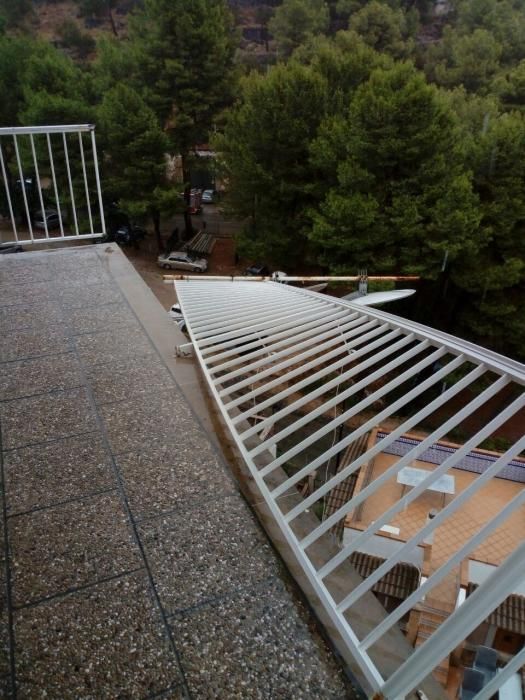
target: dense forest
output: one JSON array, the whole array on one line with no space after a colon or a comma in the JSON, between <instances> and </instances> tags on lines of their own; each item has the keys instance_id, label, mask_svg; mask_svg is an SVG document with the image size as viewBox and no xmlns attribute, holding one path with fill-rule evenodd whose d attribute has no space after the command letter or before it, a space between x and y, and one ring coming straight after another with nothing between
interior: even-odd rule
<instances>
[{"instance_id":1,"label":"dense forest","mask_svg":"<svg viewBox=\"0 0 525 700\"><path fill-rule=\"evenodd\" d=\"M246 223L237 243L241 254L290 270L322 269L353 274L363 266L373 273L419 274L422 279L411 316L521 359L525 358L525 0L288 0L270 4L216 0L146 0L133 6L123 32L114 21L115 0L80 0L76 6L80 17L107 17L110 30L94 38L73 21L62 27L59 45L36 38L38 28L30 0L0 1L0 125L96 122L106 193L135 216L148 217L160 240L161 218L181 206L179 192L166 178L166 154L180 154L185 181L189 183L195 144L212 142L227 188L225 206ZM245 41L247 15L256 42Z\"/></svg>"}]
</instances>

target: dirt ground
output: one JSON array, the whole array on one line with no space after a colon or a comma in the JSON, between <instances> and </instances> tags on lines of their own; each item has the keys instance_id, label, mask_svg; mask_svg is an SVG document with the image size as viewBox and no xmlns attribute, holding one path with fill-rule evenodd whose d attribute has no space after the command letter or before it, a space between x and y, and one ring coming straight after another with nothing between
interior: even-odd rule
<instances>
[{"instance_id":1,"label":"dirt ground","mask_svg":"<svg viewBox=\"0 0 525 700\"><path fill-rule=\"evenodd\" d=\"M137 250L130 247L122 247L123 251L145 282L150 288L164 308L169 309L176 300L175 292L172 284L168 284L163 281L163 275L166 271L157 266L157 253L151 250L146 246L141 245L141 249ZM235 265L235 241L231 238L218 238L208 262L208 274L214 274L227 275L240 274L246 266L242 262Z\"/></svg>"}]
</instances>

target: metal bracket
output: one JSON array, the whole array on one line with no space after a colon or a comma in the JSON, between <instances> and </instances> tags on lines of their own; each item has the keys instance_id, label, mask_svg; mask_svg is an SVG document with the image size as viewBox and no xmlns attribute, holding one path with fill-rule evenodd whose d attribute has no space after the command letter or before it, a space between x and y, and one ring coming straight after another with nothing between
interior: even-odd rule
<instances>
[{"instance_id":1,"label":"metal bracket","mask_svg":"<svg viewBox=\"0 0 525 700\"><path fill-rule=\"evenodd\" d=\"M194 350L193 343L187 343L175 346L175 353L177 357L190 357L194 356Z\"/></svg>"}]
</instances>

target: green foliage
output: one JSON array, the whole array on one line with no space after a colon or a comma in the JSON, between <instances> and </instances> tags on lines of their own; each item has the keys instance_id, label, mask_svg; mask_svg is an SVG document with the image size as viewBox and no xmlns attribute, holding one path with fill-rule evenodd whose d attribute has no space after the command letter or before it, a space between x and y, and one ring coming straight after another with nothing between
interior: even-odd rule
<instances>
[{"instance_id":1,"label":"green foliage","mask_svg":"<svg viewBox=\"0 0 525 700\"><path fill-rule=\"evenodd\" d=\"M502 50L502 59L505 63L517 61L525 57L525 15L522 9L518 9L508 0L464 0L458 7L457 31L467 36L477 29L484 29L491 33L495 40L501 44Z\"/></svg>"},{"instance_id":2,"label":"green foliage","mask_svg":"<svg viewBox=\"0 0 525 700\"><path fill-rule=\"evenodd\" d=\"M161 124L169 127L174 146L184 155L197 143L206 141L214 119L219 111L228 104L231 98L231 86L235 39L232 18L224 0L195 0L189 4L186 0L145 0L143 10L133 17L130 26L130 35L137 73L147 102L155 112Z\"/></svg>"},{"instance_id":3,"label":"green foliage","mask_svg":"<svg viewBox=\"0 0 525 700\"><path fill-rule=\"evenodd\" d=\"M452 87L462 85L468 90L474 92L486 92L491 81L500 67L500 60L502 53L502 46L489 31L482 29L476 29L472 34L462 35L458 31L447 28L444 33L442 42L429 50L425 68L428 76L438 84L447 87Z\"/></svg>"},{"instance_id":4,"label":"green foliage","mask_svg":"<svg viewBox=\"0 0 525 700\"><path fill-rule=\"evenodd\" d=\"M63 22L58 29L58 32L63 45L76 51L77 57L84 59L95 50L95 40L88 34L81 31L78 25L75 21L69 19Z\"/></svg>"},{"instance_id":5,"label":"green foliage","mask_svg":"<svg viewBox=\"0 0 525 700\"><path fill-rule=\"evenodd\" d=\"M311 37L326 32L329 24L329 9L325 0L283 0L282 4L277 8L273 17L269 22L269 30L276 40L280 55L288 56L298 47Z\"/></svg>"},{"instance_id":6,"label":"green foliage","mask_svg":"<svg viewBox=\"0 0 525 700\"><path fill-rule=\"evenodd\" d=\"M492 90L508 108L525 109L525 60L521 60L519 64L504 74L500 74L494 81L492 85Z\"/></svg>"},{"instance_id":7,"label":"green foliage","mask_svg":"<svg viewBox=\"0 0 525 700\"><path fill-rule=\"evenodd\" d=\"M139 91L141 86L132 45L128 42L122 42L112 38L104 37L97 42L97 50L96 57L91 66L93 75L95 95L95 100L100 101L107 91L117 84L122 83Z\"/></svg>"},{"instance_id":8,"label":"green foliage","mask_svg":"<svg viewBox=\"0 0 525 700\"><path fill-rule=\"evenodd\" d=\"M106 93L97 111L102 148L110 155L103 164L108 194L115 199L143 200L144 194L154 189L164 173L164 156L168 147L167 138L158 124L155 114L145 103L139 94L131 88L120 84Z\"/></svg>"},{"instance_id":9,"label":"green foliage","mask_svg":"<svg viewBox=\"0 0 525 700\"><path fill-rule=\"evenodd\" d=\"M37 44L26 62L23 77L25 107L21 111L20 118L23 123L30 124L88 123L93 121L94 114L93 109L88 103L88 86L86 74L67 57L49 45Z\"/></svg>"},{"instance_id":10,"label":"green foliage","mask_svg":"<svg viewBox=\"0 0 525 700\"><path fill-rule=\"evenodd\" d=\"M2 0L1 7L1 12L3 19L4 27L17 27L21 25L25 19L32 11L32 5L31 0Z\"/></svg>"},{"instance_id":11,"label":"green foliage","mask_svg":"<svg viewBox=\"0 0 525 700\"><path fill-rule=\"evenodd\" d=\"M386 4L377 0L372 0L361 9L350 16L349 29L354 30L370 46L378 51L387 53L396 58L407 58L414 50L414 41L410 33L415 33L416 27L410 27L407 18L407 13L400 9L393 9Z\"/></svg>"},{"instance_id":12,"label":"green foliage","mask_svg":"<svg viewBox=\"0 0 525 700\"><path fill-rule=\"evenodd\" d=\"M300 260L305 244L304 231L308 223L306 216L307 205L312 201L311 187L312 175L308 160L308 148L323 115L327 97L327 82L312 69L295 63L273 67L266 77L253 74L242 83L242 102L228 114L224 132L217 140L216 145L222 156L224 170L230 186L229 206L239 217L250 219L241 241L241 252L276 263L286 258Z\"/></svg>"},{"instance_id":13,"label":"green foliage","mask_svg":"<svg viewBox=\"0 0 525 700\"><path fill-rule=\"evenodd\" d=\"M98 109L98 117L102 147L106 155L103 164L103 172L106 194L119 201L120 205L133 216L139 217L148 215L152 217L158 236L160 231L158 226L161 212L173 211L177 204L178 192L165 179L165 155L168 149L168 139L159 125L155 114L146 104L138 92L129 87L120 84L106 93Z\"/></svg>"},{"instance_id":14,"label":"green foliage","mask_svg":"<svg viewBox=\"0 0 525 700\"><path fill-rule=\"evenodd\" d=\"M372 70L378 67L387 67L392 65L392 61L389 56L376 52L369 46L355 32L349 31L340 32L332 39L323 36L315 37L297 50L294 54L294 60L309 66L326 80L329 86L327 98L327 112L338 113L348 105L357 87L364 81L368 79Z\"/></svg>"},{"instance_id":15,"label":"green foliage","mask_svg":"<svg viewBox=\"0 0 525 700\"><path fill-rule=\"evenodd\" d=\"M11 126L20 124L20 114L24 101L24 73L26 65L35 47L34 43L24 38L16 38L5 36L0 36L0 64L3 68L0 72L0 126Z\"/></svg>"},{"instance_id":16,"label":"green foliage","mask_svg":"<svg viewBox=\"0 0 525 700\"><path fill-rule=\"evenodd\" d=\"M492 120L486 130L473 145L474 186L479 195L481 207L481 228L485 238L477 253L464 259L452 268L451 277L456 286L463 290L464 297L458 320L471 332L482 337L494 347L511 349L516 354L522 357L525 340L525 202L523 196L523 183L525 179L525 118L520 113L500 115Z\"/></svg>"},{"instance_id":17,"label":"green foliage","mask_svg":"<svg viewBox=\"0 0 525 700\"><path fill-rule=\"evenodd\" d=\"M424 78L409 64L400 64L388 69L376 69L368 81L357 90L348 113L326 122L312 148L312 158L330 186L319 208L312 212L313 224L311 239L319 249L322 261L335 270L354 269L372 264L376 270L420 273L430 278L437 275L445 250L452 259L476 247L474 239L477 224L476 204L467 174L463 172L453 117L436 90L425 84Z\"/></svg>"}]
</instances>

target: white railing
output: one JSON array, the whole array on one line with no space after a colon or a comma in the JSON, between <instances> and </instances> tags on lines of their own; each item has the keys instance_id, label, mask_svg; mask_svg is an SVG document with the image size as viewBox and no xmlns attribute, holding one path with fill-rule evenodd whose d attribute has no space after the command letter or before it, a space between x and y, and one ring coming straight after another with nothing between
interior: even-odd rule
<instances>
[{"instance_id":1,"label":"white railing","mask_svg":"<svg viewBox=\"0 0 525 700\"><path fill-rule=\"evenodd\" d=\"M385 640L405 614L435 593L438 585L456 576L461 564L525 506L525 463L517 459L525 448L524 432L502 455L492 454L478 474L471 470L468 482L430 519L410 529L383 564L361 582L343 574L353 552L364 552L383 526L398 522L416 500L452 469L468 469L479 445L525 408L525 367L521 364L454 337L382 312L300 289L269 282L219 282L194 280L175 282L178 299L187 322L191 339L211 392L262 496L331 622L359 666L369 694L376 692L391 700L405 697L426 680L433 668L475 630L525 576L525 546L512 539L494 573L415 650L385 648ZM480 514L469 531L457 535L457 547L425 574L427 579L392 612L366 618L372 587L398 563L410 560L410 553L474 503ZM312 516L335 487L382 453L393 455L391 464L358 488L348 502L324 520ZM421 482L405 493L397 483L401 470L424 457L472 416L477 416L475 426L460 444L435 463ZM375 511L348 545L330 551L329 538L332 527L375 498ZM328 469L330 461L360 437L387 423L391 429L368 443L366 451L336 473ZM490 516L482 508L488 487L498 475L510 479L516 474L512 497ZM325 481L302 499L296 487L325 472ZM396 444L417 427L420 437L402 453L391 451ZM493 692L509 673L500 673L490 686ZM314 419L325 419L322 427L311 428ZM386 487L391 491L378 512ZM482 410L490 417L484 422L478 419ZM452 610L455 604L456 586L452 588ZM434 685L431 697L442 697ZM437 413L442 418L424 423Z\"/></svg>"},{"instance_id":2,"label":"white railing","mask_svg":"<svg viewBox=\"0 0 525 700\"><path fill-rule=\"evenodd\" d=\"M83 239L100 238L106 234L94 125L65 125L0 128L0 174L3 184L0 188L0 245L49 243Z\"/></svg>"}]
</instances>

